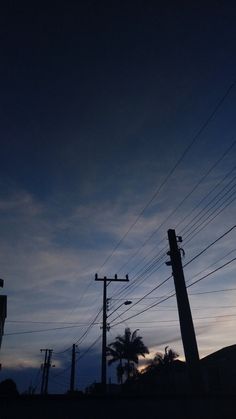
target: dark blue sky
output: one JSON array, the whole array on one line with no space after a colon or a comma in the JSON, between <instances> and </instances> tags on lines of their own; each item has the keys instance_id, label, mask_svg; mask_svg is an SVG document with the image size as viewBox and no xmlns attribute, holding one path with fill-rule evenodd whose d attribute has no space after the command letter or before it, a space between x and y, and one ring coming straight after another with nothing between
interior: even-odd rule
<instances>
[{"instance_id":1,"label":"dark blue sky","mask_svg":"<svg viewBox=\"0 0 236 419\"><path fill-rule=\"evenodd\" d=\"M65 321L89 323L101 303L101 287L93 282L94 275L126 232L223 97L236 78L236 7L232 1L178 2L127 1L29 2L13 2L3 5L0 20L1 48L0 106L1 116L0 135L1 140L0 194L1 229L0 246L1 276L5 278L5 291L8 295L8 321L5 332L33 330L36 325L29 324L16 325L10 321ZM170 178L102 270L109 275L115 274L165 218L172 211L235 140L236 90L233 86L224 101ZM82 330L63 333L4 336L1 352L6 376L10 367L24 383L24 369L35 368L41 363L39 348L50 344L57 351L79 339ZM126 269L135 272L137 263L142 263L141 256L150 257L154 245L159 246L168 229L176 225L235 165L235 147L233 147L178 211L168 221ZM233 224L235 207L233 203L204 229L195 242L186 247L192 256ZM156 335L143 328L142 335L153 353L172 341L183 356L178 330L160 328ZM230 326L228 333L207 329L213 340L206 342L204 324L199 329L201 355L233 342ZM191 276L233 249L233 238L228 236L223 245L201 259L189 272ZM98 345L88 361L90 369L81 387L94 380L91 365L98 371L100 349ZM140 286L132 296L141 296L158 282L155 274ZM83 344L85 350L101 331L98 326ZM233 271L228 271L229 284L233 281ZM159 276L169 274L164 267ZM233 303L227 295L225 305ZM40 329L54 326L39 324ZM170 311L170 319L178 315ZM117 332L121 333L125 326L121 325ZM222 285L222 276L215 284ZM142 327L131 322L130 327ZM226 187L228 178L221 184ZM216 305L216 300L207 302Z\"/></svg>"},{"instance_id":2,"label":"dark blue sky","mask_svg":"<svg viewBox=\"0 0 236 419\"><path fill-rule=\"evenodd\" d=\"M13 179L33 192L47 198L55 189L55 182L59 189L68 188L74 192L74 179L78 180L77 186L86 179L102 178L111 174L111 165L117 177L124 167L142 157L159 159L155 153L158 144L165 140L180 147L180 153L187 140L186 136L196 128L235 76L235 8L232 2L205 2L204 7L199 4L183 4L151 2L115 2L60 2L56 5L28 4L14 2L6 6L1 18L2 55L1 74L1 125L2 161L1 170L6 177Z\"/></svg>"}]
</instances>

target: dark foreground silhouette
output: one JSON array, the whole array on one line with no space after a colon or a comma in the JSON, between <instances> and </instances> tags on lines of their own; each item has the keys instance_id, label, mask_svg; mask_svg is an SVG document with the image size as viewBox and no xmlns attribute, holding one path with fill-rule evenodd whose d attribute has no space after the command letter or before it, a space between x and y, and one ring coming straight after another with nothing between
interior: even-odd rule
<instances>
[{"instance_id":1,"label":"dark foreground silhouette","mask_svg":"<svg viewBox=\"0 0 236 419\"><path fill-rule=\"evenodd\" d=\"M200 363L204 381L204 391L194 393L191 389L186 364L176 359L177 354L167 348L164 355L160 359L160 354L152 360L143 372L131 375L122 385L108 384L106 396L102 394L103 386L97 383L87 388L87 393L77 392L60 395L19 395L14 382L10 380L6 380L0 384L0 419L13 419L17 418L30 419L48 418L63 419L127 419L157 419L179 419L205 419L236 419L236 344L222 349L202 359Z\"/></svg>"},{"instance_id":2,"label":"dark foreground silhouette","mask_svg":"<svg viewBox=\"0 0 236 419\"><path fill-rule=\"evenodd\" d=\"M109 396L111 397L93 396L74 397L68 396L54 396L20 396L13 398L5 397L1 397L0 404L1 402L0 415L1 419L13 419L17 418L30 419L47 419L51 418L60 419L73 419L77 418L86 419L116 419L129 418L139 419L143 418L152 419L156 418L165 419L173 418L202 419L232 419L236 417L236 402L234 396L217 396L197 397L192 396L160 397L153 397Z\"/></svg>"}]
</instances>

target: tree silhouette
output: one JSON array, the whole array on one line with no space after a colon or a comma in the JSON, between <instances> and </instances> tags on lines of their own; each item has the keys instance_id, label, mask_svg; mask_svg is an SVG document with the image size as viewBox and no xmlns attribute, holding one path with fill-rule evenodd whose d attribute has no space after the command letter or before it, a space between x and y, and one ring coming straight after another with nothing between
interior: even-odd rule
<instances>
[{"instance_id":1,"label":"tree silhouette","mask_svg":"<svg viewBox=\"0 0 236 419\"><path fill-rule=\"evenodd\" d=\"M107 355L112 357L108 362L108 366L117 361L119 362L117 369L118 382L122 384L123 380L123 376L125 372L128 379L135 373L136 369L135 364L138 364L139 360L138 358L140 355L144 357L149 351L142 341L142 337L137 335L138 329L136 329L132 334L130 328L126 328L123 336L118 335L115 341L109 344L107 351ZM128 361L123 365L122 360Z\"/></svg>"},{"instance_id":2,"label":"tree silhouette","mask_svg":"<svg viewBox=\"0 0 236 419\"><path fill-rule=\"evenodd\" d=\"M173 363L176 358L178 358L179 354L172 349L168 347L170 346L166 346L165 348L165 352L163 356L163 361L164 365L168 365Z\"/></svg>"},{"instance_id":3,"label":"tree silhouette","mask_svg":"<svg viewBox=\"0 0 236 419\"><path fill-rule=\"evenodd\" d=\"M123 375L125 370L123 365L122 360L124 358L123 353L123 347L122 343L118 340L116 340L108 346L107 351L107 355L111 357L108 362L108 365L110 365L115 362L119 362L117 368L117 380L119 384L123 384Z\"/></svg>"},{"instance_id":4,"label":"tree silhouette","mask_svg":"<svg viewBox=\"0 0 236 419\"><path fill-rule=\"evenodd\" d=\"M15 396L19 394L18 391L16 384L13 380L9 378L10 379L6 379L1 382L0 383L0 395Z\"/></svg>"},{"instance_id":5,"label":"tree silhouette","mask_svg":"<svg viewBox=\"0 0 236 419\"><path fill-rule=\"evenodd\" d=\"M157 352L154 357L154 358L149 361L146 370L149 370L157 367L158 366L167 366L171 364L178 358L179 354L168 346L166 346L165 349L164 354L160 352Z\"/></svg>"}]
</instances>

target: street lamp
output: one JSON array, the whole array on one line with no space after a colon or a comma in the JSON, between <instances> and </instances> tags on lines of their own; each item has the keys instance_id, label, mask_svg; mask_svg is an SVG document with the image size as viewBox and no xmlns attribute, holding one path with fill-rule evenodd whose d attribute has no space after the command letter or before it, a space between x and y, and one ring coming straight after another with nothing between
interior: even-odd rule
<instances>
[{"instance_id":1,"label":"street lamp","mask_svg":"<svg viewBox=\"0 0 236 419\"><path fill-rule=\"evenodd\" d=\"M132 304L132 301L128 300L124 301L126 302L123 302L116 308L106 317L108 318L109 317L121 307L124 305L128 305Z\"/></svg>"}]
</instances>

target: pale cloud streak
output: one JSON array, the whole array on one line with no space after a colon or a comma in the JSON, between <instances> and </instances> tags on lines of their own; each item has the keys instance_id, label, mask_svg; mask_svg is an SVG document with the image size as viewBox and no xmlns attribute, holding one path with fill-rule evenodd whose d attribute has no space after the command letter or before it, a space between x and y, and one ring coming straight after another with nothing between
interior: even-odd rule
<instances>
[{"instance_id":1,"label":"pale cloud streak","mask_svg":"<svg viewBox=\"0 0 236 419\"><path fill-rule=\"evenodd\" d=\"M0 239L2 275L6 280L5 291L8 296L8 318L37 320L65 321L90 323L102 303L101 285L94 282L94 274L117 242L127 230L142 209L143 197L137 195L133 201L129 188L128 194L118 195L116 199L91 203L77 202L71 210L66 212L58 210L54 218L50 203L43 202L24 191L16 192L0 201L0 211L2 215L3 234ZM183 173L183 182L178 182L178 188L171 187L172 195L168 193L168 187L164 192L146 213L141 216L134 228L104 268L105 274L114 275L127 258L135 252L179 202L179 196L184 196L191 186L190 177L186 181ZM22 356L14 359L14 366L35 366L39 360L37 354L41 346L54 345L59 350L68 346L84 332L87 326L29 335L5 336L2 349L7 366L15 355L11 350L11 356L6 355L9 347L17 338L18 346L22 348ZM159 325L142 326L141 322L153 320L153 311L147 311L145 315L137 317L137 325L131 321L127 321L130 326L136 328L140 320L140 328L146 344L151 347L152 351L161 350L162 345L173 344L175 350L183 355L183 351L178 324L165 326ZM201 356L209 353L214 348L232 343L231 328L219 322L217 334L212 324L205 325L195 321ZM196 273L215 261L234 246L233 234L213 248L202 258L186 269L186 279L193 277ZM169 220L153 238L141 250L127 268L128 274L144 256L149 255L146 261L159 250L163 248L158 244L160 239L165 236L168 225L172 228L180 214ZM157 274L154 273L135 290L135 297L140 297L153 288L163 278L170 274L169 268L163 266ZM185 248L187 261L215 237L215 233L212 229L207 236L201 235ZM204 282L204 290L222 284L222 275L227 276L227 287L234 283L234 266L229 266L224 274L220 272L208 281ZM216 219L217 236L232 224L234 219L233 207L228 209L227 216L219 227ZM17 326L18 331L44 329L51 327L43 325L22 324ZM94 325L88 340L83 345L89 344L99 331L99 325ZM157 314L160 320L173 318L173 312L161 312ZM173 287L172 281L156 294L167 295ZM210 296L204 300L217 303L223 296ZM223 297L226 304L233 305L233 295ZM6 323L6 333L16 330L14 324ZM109 289L109 296L121 286L113 285ZM125 324L122 324L112 332L122 333ZM23 355L24 350L30 343L32 352ZM140 310L139 305L136 310L128 312L132 315ZM185 212L192 203L185 202ZM200 191L195 198L197 203L201 195ZM127 207L127 198L134 204ZM201 282L194 290L202 289ZM162 244L168 248L167 238ZM210 336L208 340L203 339L204 335ZM135 275L131 275L131 282L135 279ZM129 297L134 296L131 289Z\"/></svg>"}]
</instances>

